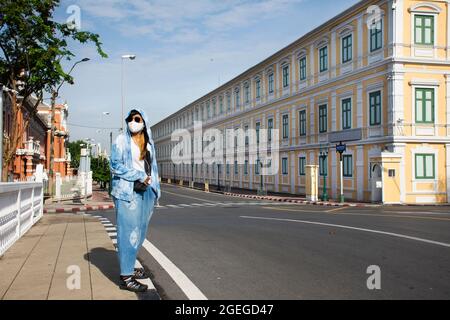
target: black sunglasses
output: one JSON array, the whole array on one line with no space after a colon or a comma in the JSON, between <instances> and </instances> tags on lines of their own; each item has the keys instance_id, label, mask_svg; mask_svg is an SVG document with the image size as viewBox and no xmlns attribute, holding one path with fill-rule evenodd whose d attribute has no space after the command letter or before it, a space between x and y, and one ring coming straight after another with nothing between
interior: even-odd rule
<instances>
[{"instance_id":1,"label":"black sunglasses","mask_svg":"<svg viewBox=\"0 0 450 320\"><path fill-rule=\"evenodd\" d=\"M139 123L142 121L141 117L137 116L133 116L135 117L128 118L127 121L128 122L132 122L134 119L134 122Z\"/></svg>"}]
</instances>

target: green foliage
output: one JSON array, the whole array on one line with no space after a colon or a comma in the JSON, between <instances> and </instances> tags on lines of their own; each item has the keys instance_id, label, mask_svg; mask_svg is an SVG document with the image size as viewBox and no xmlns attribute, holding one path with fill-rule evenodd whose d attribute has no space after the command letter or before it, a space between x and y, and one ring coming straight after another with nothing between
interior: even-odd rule
<instances>
[{"instance_id":1,"label":"green foliage","mask_svg":"<svg viewBox=\"0 0 450 320\"><path fill-rule=\"evenodd\" d=\"M77 169L79 168L81 152L81 145L84 144L84 145L87 143L81 140L76 140L78 141L70 142L68 144L68 148L70 152L72 160L71 163L71 167Z\"/></svg>"},{"instance_id":2,"label":"green foliage","mask_svg":"<svg viewBox=\"0 0 450 320\"><path fill-rule=\"evenodd\" d=\"M79 31L65 23L60 23L53 20L53 14L60 1L56 0L1 0L0 5L0 47L2 54L0 54L0 82L18 91L25 98L32 94L44 91L51 92L53 88L63 81L73 83L73 78L62 69L61 60L70 60L75 57L68 45L70 39L83 44L90 42L94 43L100 56L107 57L101 47L99 35L84 31ZM24 84L16 87L15 82L20 79Z\"/></svg>"},{"instance_id":3,"label":"green foliage","mask_svg":"<svg viewBox=\"0 0 450 320\"><path fill-rule=\"evenodd\" d=\"M93 173L93 180L99 183L100 183L101 186L105 188L106 184L109 182L110 178L110 170L109 163L108 159L101 157L97 158L92 158L91 161L91 169Z\"/></svg>"}]
</instances>

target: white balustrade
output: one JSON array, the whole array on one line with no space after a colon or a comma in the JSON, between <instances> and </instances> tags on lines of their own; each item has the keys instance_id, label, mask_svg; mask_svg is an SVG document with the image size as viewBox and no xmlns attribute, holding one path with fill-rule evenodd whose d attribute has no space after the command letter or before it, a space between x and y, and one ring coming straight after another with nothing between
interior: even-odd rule
<instances>
[{"instance_id":1,"label":"white balustrade","mask_svg":"<svg viewBox=\"0 0 450 320\"><path fill-rule=\"evenodd\" d=\"M14 182L16 183L0 183L0 257L36 223L43 216L43 184L34 182L22 183Z\"/></svg>"}]
</instances>

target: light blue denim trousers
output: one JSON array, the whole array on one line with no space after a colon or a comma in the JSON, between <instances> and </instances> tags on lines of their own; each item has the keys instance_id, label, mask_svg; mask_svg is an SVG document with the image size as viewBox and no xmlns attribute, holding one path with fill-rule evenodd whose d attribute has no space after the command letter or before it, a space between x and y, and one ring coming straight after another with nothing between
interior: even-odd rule
<instances>
[{"instance_id":1,"label":"light blue denim trousers","mask_svg":"<svg viewBox=\"0 0 450 320\"><path fill-rule=\"evenodd\" d=\"M122 276L128 276L134 274L135 262L139 251L146 237L150 220L152 216L156 197L152 188L148 187L146 191L141 193L133 192L133 196L130 202L114 198L116 211L117 231L117 239L118 255L120 267L120 272Z\"/></svg>"}]
</instances>

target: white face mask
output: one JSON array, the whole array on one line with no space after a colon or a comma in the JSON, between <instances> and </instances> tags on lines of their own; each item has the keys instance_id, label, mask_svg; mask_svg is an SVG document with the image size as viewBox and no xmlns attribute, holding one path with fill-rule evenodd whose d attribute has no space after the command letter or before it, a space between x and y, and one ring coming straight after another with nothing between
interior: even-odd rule
<instances>
[{"instance_id":1,"label":"white face mask","mask_svg":"<svg viewBox=\"0 0 450 320\"><path fill-rule=\"evenodd\" d=\"M138 133L142 131L144 127L144 123L143 122L137 123L133 121L128 123L128 126L131 133Z\"/></svg>"}]
</instances>

